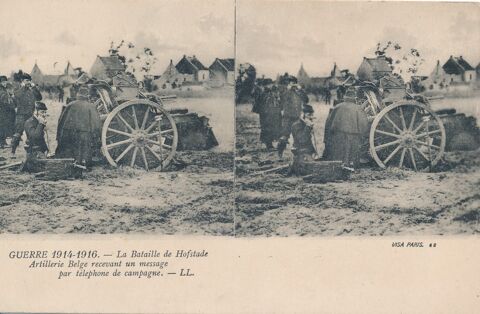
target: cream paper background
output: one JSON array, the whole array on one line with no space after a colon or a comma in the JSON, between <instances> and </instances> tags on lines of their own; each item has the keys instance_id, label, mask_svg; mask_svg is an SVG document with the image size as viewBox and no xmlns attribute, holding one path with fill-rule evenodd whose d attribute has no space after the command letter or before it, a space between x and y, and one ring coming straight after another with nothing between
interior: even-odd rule
<instances>
[{"instance_id":1,"label":"cream paper background","mask_svg":"<svg viewBox=\"0 0 480 314\"><path fill-rule=\"evenodd\" d=\"M0 235L0 312L99 313L272 313L480 313L480 241L479 237L456 237L340 238L239 238L159 236L129 235L125 236L90 236ZM88 280L77 278L58 280L51 270L28 270L27 263L9 259L7 254L12 250L66 250L95 249L103 251L126 250L156 249L207 249L210 257L195 263L196 278L129 279L125 278L92 279ZM437 248L391 248L392 241L410 241L437 242ZM191 262L176 262L178 266L189 266Z\"/></svg>"},{"instance_id":2,"label":"cream paper background","mask_svg":"<svg viewBox=\"0 0 480 314\"><path fill-rule=\"evenodd\" d=\"M0 240L0 263L2 267L0 291L0 311L5 312L131 313L378 313L477 313L480 306L480 240L475 237L441 238L406 237L398 238L289 238L245 239L202 237L175 237L127 236L123 237L79 236L2 236ZM136 249L208 249L209 258L193 263L177 261L176 265L193 266L196 276L192 278L129 279L125 278L57 280L53 272L26 269L25 263L7 259L9 250L40 249L96 249L105 251ZM437 242L437 248L391 248L392 241L410 241Z\"/></svg>"}]
</instances>

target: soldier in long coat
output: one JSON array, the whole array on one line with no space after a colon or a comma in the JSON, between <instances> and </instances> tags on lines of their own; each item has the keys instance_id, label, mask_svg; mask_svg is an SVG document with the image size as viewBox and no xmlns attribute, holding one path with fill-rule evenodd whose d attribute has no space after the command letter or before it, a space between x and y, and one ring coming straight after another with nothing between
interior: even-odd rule
<instances>
[{"instance_id":1,"label":"soldier in long coat","mask_svg":"<svg viewBox=\"0 0 480 314\"><path fill-rule=\"evenodd\" d=\"M90 100L90 91L88 87L84 86L78 89L77 99L69 103L62 112L59 119L57 131L57 140L58 144L55 155L64 158L74 158L78 164L89 166L91 165L95 150L99 149L99 140L101 132L101 120L99 114L94 105Z\"/></svg>"},{"instance_id":2,"label":"soldier in long coat","mask_svg":"<svg viewBox=\"0 0 480 314\"><path fill-rule=\"evenodd\" d=\"M12 136L13 134L15 115L15 104L13 98L7 88L7 76L0 76L0 148L3 148L6 144L6 138Z\"/></svg>"},{"instance_id":3,"label":"soldier in long coat","mask_svg":"<svg viewBox=\"0 0 480 314\"><path fill-rule=\"evenodd\" d=\"M278 139L280 135L282 119L280 101L277 88L269 84L259 96L255 100L253 111L259 114L261 131L260 134L260 141L266 145L267 149L273 149L272 143Z\"/></svg>"},{"instance_id":4,"label":"soldier in long coat","mask_svg":"<svg viewBox=\"0 0 480 314\"><path fill-rule=\"evenodd\" d=\"M35 108L35 102L42 100L42 96L38 89L31 81L31 77L27 74L23 74L22 81L21 85L19 89L15 91L16 114L15 121L15 133L12 139L12 148L11 146L12 157L14 156L17 148L21 140L22 135L24 131L24 125L27 120L33 115Z\"/></svg>"},{"instance_id":5,"label":"soldier in long coat","mask_svg":"<svg viewBox=\"0 0 480 314\"><path fill-rule=\"evenodd\" d=\"M358 167L363 147L367 140L369 129L369 124L367 115L360 107L354 103L348 102L343 102L332 109L327 117L324 136L325 148L323 157L328 160L341 160L346 165L353 167Z\"/></svg>"}]
</instances>

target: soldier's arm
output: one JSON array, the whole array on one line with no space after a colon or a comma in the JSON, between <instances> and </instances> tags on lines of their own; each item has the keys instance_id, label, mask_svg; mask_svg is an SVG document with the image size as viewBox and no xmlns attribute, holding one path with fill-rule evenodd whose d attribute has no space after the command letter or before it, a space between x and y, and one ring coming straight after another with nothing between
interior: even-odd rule
<instances>
[{"instance_id":1,"label":"soldier's arm","mask_svg":"<svg viewBox=\"0 0 480 314\"><path fill-rule=\"evenodd\" d=\"M36 101L38 101L42 100L42 96L40 92L36 86L32 88L32 90L34 94Z\"/></svg>"},{"instance_id":2,"label":"soldier's arm","mask_svg":"<svg viewBox=\"0 0 480 314\"><path fill-rule=\"evenodd\" d=\"M4 106L8 104L9 104L9 99L8 92L6 91L0 91L0 105Z\"/></svg>"},{"instance_id":3,"label":"soldier's arm","mask_svg":"<svg viewBox=\"0 0 480 314\"><path fill-rule=\"evenodd\" d=\"M303 99L304 103L308 103L309 101L309 99L307 93L302 90L301 93L302 101Z\"/></svg>"},{"instance_id":4,"label":"soldier's arm","mask_svg":"<svg viewBox=\"0 0 480 314\"><path fill-rule=\"evenodd\" d=\"M44 131L45 125L38 123L36 126L30 121L27 122L29 123L25 123L25 131L27 135L27 139L28 138L33 141L38 142L38 141L43 139L44 137Z\"/></svg>"},{"instance_id":5,"label":"soldier's arm","mask_svg":"<svg viewBox=\"0 0 480 314\"><path fill-rule=\"evenodd\" d=\"M14 95L11 97L11 102L10 104L12 109L16 109L18 105L16 99Z\"/></svg>"}]
</instances>

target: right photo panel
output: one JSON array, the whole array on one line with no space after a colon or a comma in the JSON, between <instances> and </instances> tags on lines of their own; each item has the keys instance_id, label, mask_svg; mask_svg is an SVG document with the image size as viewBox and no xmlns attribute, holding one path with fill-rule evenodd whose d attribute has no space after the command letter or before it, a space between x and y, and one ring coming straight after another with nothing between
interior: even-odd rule
<instances>
[{"instance_id":1,"label":"right photo panel","mask_svg":"<svg viewBox=\"0 0 480 314\"><path fill-rule=\"evenodd\" d=\"M236 205L235 232L237 237L300 236L471 235L480 233L480 7L478 3L424 3L268 1L236 0L236 151L235 167Z\"/></svg>"}]
</instances>

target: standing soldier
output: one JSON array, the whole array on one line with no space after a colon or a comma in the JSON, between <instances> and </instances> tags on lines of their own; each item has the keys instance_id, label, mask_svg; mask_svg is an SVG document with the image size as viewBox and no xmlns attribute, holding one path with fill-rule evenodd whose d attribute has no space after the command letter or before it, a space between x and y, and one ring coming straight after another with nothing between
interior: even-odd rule
<instances>
[{"instance_id":1,"label":"standing soldier","mask_svg":"<svg viewBox=\"0 0 480 314\"><path fill-rule=\"evenodd\" d=\"M325 103L326 105L330 105L332 94L329 88L326 88L325 95Z\"/></svg>"},{"instance_id":2,"label":"standing soldier","mask_svg":"<svg viewBox=\"0 0 480 314\"><path fill-rule=\"evenodd\" d=\"M100 148L99 141L101 130L101 120L99 114L90 98L94 91L89 86L83 85L78 90L77 99L69 103L62 112L60 116L57 128L57 142L58 144L55 155L62 158L74 158L77 164L90 167L92 164L92 158L96 150Z\"/></svg>"},{"instance_id":3,"label":"standing soldier","mask_svg":"<svg viewBox=\"0 0 480 314\"><path fill-rule=\"evenodd\" d=\"M254 111L259 114L261 131L260 134L260 139L266 146L268 150L273 149L272 143L278 139L280 135L281 117L281 108L278 93L276 86L273 86L273 82L271 80L266 82L266 85L262 94L255 102Z\"/></svg>"},{"instance_id":4,"label":"standing soldier","mask_svg":"<svg viewBox=\"0 0 480 314\"><path fill-rule=\"evenodd\" d=\"M15 122L15 133L12 139L12 146L11 148L12 158L15 158L15 153L18 146L21 140L22 135L24 131L24 125L27 120L33 115L35 108L35 101L39 101L42 100L42 96L39 91L36 87L31 81L31 77L27 74L23 74L22 79L21 86L15 93L15 101L17 108Z\"/></svg>"},{"instance_id":5,"label":"standing soldier","mask_svg":"<svg viewBox=\"0 0 480 314\"><path fill-rule=\"evenodd\" d=\"M63 87L59 85L57 88L58 90L58 101L62 103L63 103L64 99L64 91Z\"/></svg>"},{"instance_id":6,"label":"standing soldier","mask_svg":"<svg viewBox=\"0 0 480 314\"><path fill-rule=\"evenodd\" d=\"M15 105L12 97L9 92L7 88L7 76L0 76L0 148L4 148L6 144L6 138L12 135L13 127L12 118L15 119Z\"/></svg>"},{"instance_id":7,"label":"standing soldier","mask_svg":"<svg viewBox=\"0 0 480 314\"><path fill-rule=\"evenodd\" d=\"M257 80L253 87L251 95L253 99L253 101L252 112L257 113L261 112L260 111L261 104L264 90L263 84L264 83Z\"/></svg>"},{"instance_id":8,"label":"standing soldier","mask_svg":"<svg viewBox=\"0 0 480 314\"><path fill-rule=\"evenodd\" d=\"M359 165L362 154L362 147L368 137L369 129L368 117L361 107L352 102L343 102L332 109L329 114L326 121L324 136L325 148L323 156L326 160L342 160L346 166L355 168Z\"/></svg>"},{"instance_id":9,"label":"standing soldier","mask_svg":"<svg viewBox=\"0 0 480 314\"><path fill-rule=\"evenodd\" d=\"M302 90L300 86L296 84L296 79L291 79L289 84L286 90L281 94L282 114L282 127L281 136L277 147L279 156L282 157L283 153L288 143L289 138L291 133L293 123L297 121L301 117L302 113L302 107L308 103L308 97L304 91Z\"/></svg>"}]
</instances>

